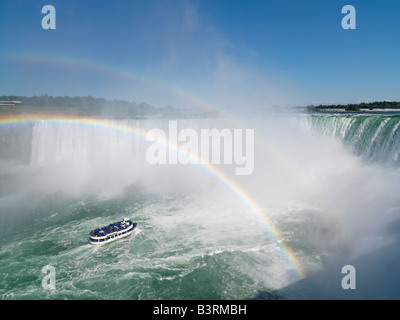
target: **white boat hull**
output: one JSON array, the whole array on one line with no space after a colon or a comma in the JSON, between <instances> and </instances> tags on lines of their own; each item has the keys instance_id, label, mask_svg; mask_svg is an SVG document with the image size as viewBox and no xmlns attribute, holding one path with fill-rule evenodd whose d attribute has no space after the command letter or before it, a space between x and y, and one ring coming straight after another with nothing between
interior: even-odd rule
<instances>
[{"instance_id":1,"label":"white boat hull","mask_svg":"<svg viewBox=\"0 0 400 320\"><path fill-rule=\"evenodd\" d=\"M88 239L87 239L89 244L94 245L101 246L129 236L133 233L135 228L137 224L135 222L126 229L119 230L112 233L110 233L104 236L96 236L90 235Z\"/></svg>"}]
</instances>

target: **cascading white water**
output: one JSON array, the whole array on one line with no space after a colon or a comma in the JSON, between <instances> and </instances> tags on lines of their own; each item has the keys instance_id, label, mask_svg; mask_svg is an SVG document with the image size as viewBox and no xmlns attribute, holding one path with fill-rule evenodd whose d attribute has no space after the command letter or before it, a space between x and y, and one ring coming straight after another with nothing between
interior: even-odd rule
<instances>
[{"instance_id":1,"label":"cascading white water","mask_svg":"<svg viewBox=\"0 0 400 320\"><path fill-rule=\"evenodd\" d=\"M177 141L177 137L168 137L172 127L176 126L177 133L189 129L198 139L199 148L198 157L202 156L202 131L206 130L214 138L207 138L206 148L208 155L207 159L209 164L218 159L216 165L222 168L227 160L227 167L235 169L239 165L235 162L238 154L241 160L246 159L244 147L237 152L232 141L228 142L218 135L226 129L233 140L234 129L224 121L213 119L179 119L179 121L171 121L167 119L153 119L151 120L127 120L101 121L97 123L89 123L82 121L60 121L44 120L36 122L33 127L30 166L35 170L39 170L41 176L59 178L64 184L79 188L102 188L107 188L113 185L120 190L126 186L139 182L157 182L157 187L152 183L152 189L164 186L164 190L171 190L171 181L174 187L184 184L184 189L193 184L193 178L200 185L203 174L199 173L201 165L190 165L197 157L195 156L189 161L182 161L183 156L175 148L176 144L179 148L188 141ZM159 130L165 133L165 139L171 139L170 147L160 142L166 153L166 157L162 164L153 164L148 157L149 147L156 141L146 136L153 129ZM232 153L225 160L223 152L226 148ZM51 186L57 188L57 181L52 182ZM175 163L171 159L171 154L175 156ZM213 146L211 142L216 142L217 147ZM193 177L189 179L188 172ZM216 153L221 157L214 157Z\"/></svg>"},{"instance_id":2,"label":"cascading white water","mask_svg":"<svg viewBox=\"0 0 400 320\"><path fill-rule=\"evenodd\" d=\"M37 177L42 181L42 188L47 184L57 189L84 192L85 189L100 186L109 186L122 187L136 182L138 173L143 165L143 161L140 157L144 144L139 142L140 138L124 129L127 126L132 125L132 121L118 121L110 128L87 124L85 125L78 121L64 122L44 120L36 123L33 128L30 166L41 174ZM51 184L49 179L53 179Z\"/></svg>"},{"instance_id":3,"label":"cascading white water","mask_svg":"<svg viewBox=\"0 0 400 320\"><path fill-rule=\"evenodd\" d=\"M242 127L254 129L256 135L254 173L248 176L235 176L234 166L216 165L250 195L270 218L294 252L308 277L298 283L279 246L279 240L270 236L267 229L232 189L218 175L200 165L149 165L145 156L150 143L142 135L132 134L126 127L136 127L144 133L157 127L168 133L169 119L116 120L109 127L80 122L41 120L32 125L30 162L28 166L0 163L2 178L7 171L17 176L15 194L29 190L26 197L9 196L0 198L5 263L2 268L19 280L7 279L2 295L42 297L43 292L24 276L24 267L12 257L29 256L30 269L34 275L45 264L53 264L61 276L57 286L56 298L78 298L90 291L90 297L103 297L102 289L111 272L130 281L131 285L122 288L116 283L110 284L118 298L177 298L205 298L294 297L344 297L340 284L340 266L353 262L360 276L357 280L360 288L376 288L377 281L388 283L389 277L375 270L398 264L396 256L385 250L390 243L396 244L397 227L400 215L399 190L400 173L396 165L400 124L395 117L380 118L300 115L280 115L242 119ZM129 243L107 251L110 255L95 254L89 258L81 242L93 226L119 219L122 214L138 218L140 234ZM190 128L197 132L204 128L235 129L237 124L218 119L177 119L178 129ZM25 229L15 236L10 225ZM74 205L64 204L70 195ZM357 297L362 297L366 289L359 289ZM386 292L396 292L390 285ZM270 290L279 290L276 297ZM8 265L16 266L15 270L8 269ZM377 269L369 270L372 263ZM323 276L315 278L319 271Z\"/></svg>"},{"instance_id":4,"label":"cascading white water","mask_svg":"<svg viewBox=\"0 0 400 320\"><path fill-rule=\"evenodd\" d=\"M361 156L365 159L384 165L388 165L396 167L400 167L400 161L399 157L400 151L400 116L386 115L357 115L351 116L347 115L316 115L314 116L304 117L300 118L301 124L319 133L340 138L344 143L350 147L355 154Z\"/></svg>"}]
</instances>

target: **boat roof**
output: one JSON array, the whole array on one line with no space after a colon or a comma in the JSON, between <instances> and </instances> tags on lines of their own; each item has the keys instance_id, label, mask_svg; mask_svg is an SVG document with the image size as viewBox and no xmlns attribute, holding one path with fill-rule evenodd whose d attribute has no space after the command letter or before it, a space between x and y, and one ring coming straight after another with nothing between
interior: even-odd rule
<instances>
[{"instance_id":1,"label":"boat roof","mask_svg":"<svg viewBox=\"0 0 400 320\"><path fill-rule=\"evenodd\" d=\"M121 229L125 229L125 224L123 223L131 220L128 218L124 218L124 220L122 221L115 222L103 227L95 229L90 232L91 235L93 235L97 233L105 233L106 235L110 233L112 233Z\"/></svg>"}]
</instances>

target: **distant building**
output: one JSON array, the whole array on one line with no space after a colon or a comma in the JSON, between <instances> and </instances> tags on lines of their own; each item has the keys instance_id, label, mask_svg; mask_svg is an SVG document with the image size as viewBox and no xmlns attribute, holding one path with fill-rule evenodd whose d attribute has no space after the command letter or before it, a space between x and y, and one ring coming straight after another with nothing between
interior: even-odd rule
<instances>
[{"instance_id":1,"label":"distant building","mask_svg":"<svg viewBox=\"0 0 400 320\"><path fill-rule=\"evenodd\" d=\"M0 106L15 106L16 104L20 104L23 102L21 101L0 101Z\"/></svg>"}]
</instances>

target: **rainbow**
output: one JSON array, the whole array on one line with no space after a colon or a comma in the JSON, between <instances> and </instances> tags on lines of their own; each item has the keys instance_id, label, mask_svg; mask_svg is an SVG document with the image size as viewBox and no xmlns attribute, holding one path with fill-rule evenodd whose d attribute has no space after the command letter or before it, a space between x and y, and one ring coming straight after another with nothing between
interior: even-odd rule
<instances>
[{"instance_id":1,"label":"rainbow","mask_svg":"<svg viewBox=\"0 0 400 320\"><path fill-rule=\"evenodd\" d=\"M28 52L30 54L15 52L2 56L11 62L24 63L31 65L41 65L52 66L67 70L73 68L84 70L97 73L101 73L135 83L140 83L159 90L167 90L177 97L194 107L207 111L217 111L221 115L225 115L219 108L209 107L213 104L204 101L198 98L187 90L177 87L171 87L170 83L166 84L161 79L140 74L137 70L134 72L121 67L100 61L62 55ZM258 203L241 186L215 166L206 163L200 159L194 159L209 172L221 181L260 219L267 230L276 240L287 260L300 279L306 276L300 265L293 251L284 239L277 227L276 228L271 220ZM32 114L28 115L0 117L0 127L9 124L33 123L42 120L51 120L59 123L74 124L78 123L95 127L102 129L106 128L115 130L119 130L145 138L147 133L140 129L130 126L124 126L118 125L114 122L109 120L82 117L78 118L67 115ZM167 140L163 141L159 140L160 143L164 143L167 147L175 149L179 152L179 146L175 145ZM225 120L233 120L228 115Z\"/></svg>"},{"instance_id":2,"label":"rainbow","mask_svg":"<svg viewBox=\"0 0 400 320\"><path fill-rule=\"evenodd\" d=\"M193 108L211 112L218 112L218 114L224 114L219 107L213 106L213 103L199 98L194 94L190 92L187 88L176 86L172 86L170 82L154 75L143 74L138 70L131 70L115 65L98 60L79 57L68 56L60 54L52 54L36 52L22 53L24 52L11 52L13 53L3 54L2 58L12 64L13 63L20 65L47 67L57 68L61 70L81 70L102 76L106 79L111 78L117 78L133 84L133 86L139 85L143 85L149 88L156 92L167 92L169 96L177 98L185 107L189 106ZM170 102L166 101L167 105Z\"/></svg>"},{"instance_id":3,"label":"rainbow","mask_svg":"<svg viewBox=\"0 0 400 320\"><path fill-rule=\"evenodd\" d=\"M298 278L305 278L306 275L292 249L285 240L281 233L261 207L246 190L245 190L235 181L215 166L206 162L199 158L194 159L211 174L218 178L237 198L241 200L244 205L250 209L253 214L262 221L267 230L273 237L290 265L295 272ZM0 117L0 128L9 125L14 125L32 123L45 120L52 121L62 124L79 124L87 126L91 126L100 129L108 129L117 130L136 135L145 139L148 132L132 126L118 124L114 121L103 119L84 117L78 117L67 115L31 114L33 115L13 115ZM167 148L172 148L180 153L180 147L166 139L164 141L158 140L161 143L165 144Z\"/></svg>"}]
</instances>

